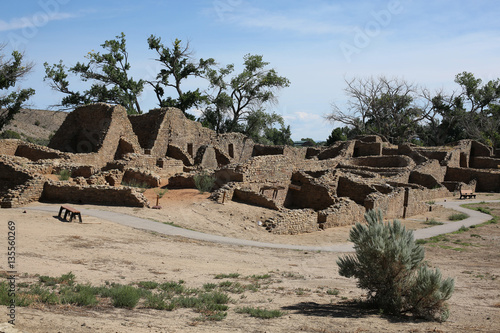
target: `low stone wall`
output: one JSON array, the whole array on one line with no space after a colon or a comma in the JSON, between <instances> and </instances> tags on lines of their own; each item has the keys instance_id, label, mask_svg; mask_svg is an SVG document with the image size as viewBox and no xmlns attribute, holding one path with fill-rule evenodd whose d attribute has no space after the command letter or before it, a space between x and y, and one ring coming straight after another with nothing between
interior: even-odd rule
<instances>
[{"instance_id":1,"label":"low stone wall","mask_svg":"<svg viewBox=\"0 0 500 333\"><path fill-rule=\"evenodd\" d=\"M36 176L25 183L17 186L9 190L6 195L1 198L0 203L1 208L10 208L19 207L27 204L34 201L38 201L42 193L46 180L39 176Z\"/></svg>"},{"instance_id":2,"label":"low stone wall","mask_svg":"<svg viewBox=\"0 0 500 333\"><path fill-rule=\"evenodd\" d=\"M486 157L472 157L470 160L470 166L471 168L482 169L497 169L497 171L500 167L500 159L496 158Z\"/></svg>"},{"instance_id":3,"label":"low stone wall","mask_svg":"<svg viewBox=\"0 0 500 333\"><path fill-rule=\"evenodd\" d=\"M445 178L446 181L457 181L465 183L469 183L473 180L477 180L476 191L483 192L500 192L500 171L473 169L459 168L448 168Z\"/></svg>"},{"instance_id":4,"label":"low stone wall","mask_svg":"<svg viewBox=\"0 0 500 333\"><path fill-rule=\"evenodd\" d=\"M143 170L136 168L129 168L131 169L126 169L123 175L122 180L123 183L128 183L143 184L149 187L156 187L160 186L161 178L157 175L147 170Z\"/></svg>"},{"instance_id":5,"label":"low stone wall","mask_svg":"<svg viewBox=\"0 0 500 333\"><path fill-rule=\"evenodd\" d=\"M341 226L352 225L358 222L364 222L364 215L366 211L364 207L357 204L353 201L345 198L340 198L339 202L336 203L327 209L318 212L318 221L320 229L324 229Z\"/></svg>"},{"instance_id":6,"label":"low stone wall","mask_svg":"<svg viewBox=\"0 0 500 333\"><path fill-rule=\"evenodd\" d=\"M40 201L66 203L87 204L115 206L140 207L149 207L149 202L142 194L131 188L127 187L95 186L83 186L59 183L49 181L44 186Z\"/></svg>"},{"instance_id":7,"label":"low stone wall","mask_svg":"<svg viewBox=\"0 0 500 333\"><path fill-rule=\"evenodd\" d=\"M266 220L263 225L266 229L274 234L283 234L294 235L304 233L308 233L320 230L319 226L317 213L312 209L298 209L294 210L286 210L277 215L277 217Z\"/></svg>"},{"instance_id":8,"label":"low stone wall","mask_svg":"<svg viewBox=\"0 0 500 333\"><path fill-rule=\"evenodd\" d=\"M57 159L66 157L69 155L60 152L56 150L45 147L25 142L21 142L18 146L15 153L16 156L24 157L32 161L35 161L47 159Z\"/></svg>"},{"instance_id":9,"label":"low stone wall","mask_svg":"<svg viewBox=\"0 0 500 333\"><path fill-rule=\"evenodd\" d=\"M275 202L264 195L253 191L248 189L240 189L236 188L233 192L232 200L236 201L240 201L249 204L255 205L260 207L264 207L276 210L279 210L279 208Z\"/></svg>"},{"instance_id":10,"label":"low stone wall","mask_svg":"<svg viewBox=\"0 0 500 333\"><path fill-rule=\"evenodd\" d=\"M15 155L18 146L21 141L16 139L0 139L0 155L6 155L11 156Z\"/></svg>"}]
</instances>

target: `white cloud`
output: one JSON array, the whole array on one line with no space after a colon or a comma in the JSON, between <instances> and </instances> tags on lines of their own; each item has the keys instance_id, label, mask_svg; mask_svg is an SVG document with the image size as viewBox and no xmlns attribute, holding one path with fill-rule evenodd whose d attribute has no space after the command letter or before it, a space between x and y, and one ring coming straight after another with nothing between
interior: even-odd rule
<instances>
[{"instance_id":1,"label":"white cloud","mask_svg":"<svg viewBox=\"0 0 500 333\"><path fill-rule=\"evenodd\" d=\"M14 18L9 21L0 20L0 31L4 31L17 30L26 28L39 27L46 25L49 21L63 20L75 17L75 15L68 13L52 13L48 14L41 11L30 16L26 16L18 18Z\"/></svg>"}]
</instances>

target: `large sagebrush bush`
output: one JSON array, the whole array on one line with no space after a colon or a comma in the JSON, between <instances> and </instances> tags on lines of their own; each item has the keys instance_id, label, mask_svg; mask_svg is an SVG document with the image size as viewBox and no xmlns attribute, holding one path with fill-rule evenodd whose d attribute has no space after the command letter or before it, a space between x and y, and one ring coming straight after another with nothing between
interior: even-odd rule
<instances>
[{"instance_id":1,"label":"large sagebrush bush","mask_svg":"<svg viewBox=\"0 0 500 333\"><path fill-rule=\"evenodd\" d=\"M446 302L452 295L454 288L454 280L450 278L443 280L439 269L432 270L424 262L424 248L415 243L412 230L407 230L397 219L392 222L384 223L381 211L370 211L365 214L366 224L357 223L350 231L350 239L354 244L355 254L343 256L337 261L340 275L347 277L353 277L358 279L357 286L368 291L368 299L384 312L398 315L410 313L415 316L444 322L448 317L449 313Z\"/></svg>"}]
</instances>

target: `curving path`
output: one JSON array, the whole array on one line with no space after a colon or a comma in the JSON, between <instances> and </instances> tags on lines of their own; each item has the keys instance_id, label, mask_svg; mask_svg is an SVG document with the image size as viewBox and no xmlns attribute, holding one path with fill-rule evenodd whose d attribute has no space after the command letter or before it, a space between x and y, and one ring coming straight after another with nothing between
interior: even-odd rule
<instances>
[{"instance_id":1,"label":"curving path","mask_svg":"<svg viewBox=\"0 0 500 333\"><path fill-rule=\"evenodd\" d=\"M155 232L167 235L184 237L202 241L241 246L250 246L266 248L287 249L310 251L345 252L354 252L353 243L341 243L328 246L306 246L286 244L269 243L214 235L176 227L169 225L146 219L140 218L125 214L95 209L81 209L82 214L98 218L134 228ZM447 223L442 225L421 229L414 231L415 239L422 239L458 230L463 226L468 227L482 223L491 219L491 216L480 212L460 207L461 204L465 203L480 202L477 200L467 200L458 202L454 201L446 202L448 201L437 202L447 208L450 208L467 214L471 217L460 221ZM38 206L18 208L20 210L32 210L49 212L57 214L61 205L58 204L47 206ZM491 202L499 202L497 201L488 201Z\"/></svg>"}]
</instances>

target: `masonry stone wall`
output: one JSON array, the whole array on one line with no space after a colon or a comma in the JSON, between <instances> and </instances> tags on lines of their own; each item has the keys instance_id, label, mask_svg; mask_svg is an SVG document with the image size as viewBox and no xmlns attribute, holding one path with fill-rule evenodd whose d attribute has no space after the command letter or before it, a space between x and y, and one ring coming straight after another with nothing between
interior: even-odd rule
<instances>
[{"instance_id":1,"label":"masonry stone wall","mask_svg":"<svg viewBox=\"0 0 500 333\"><path fill-rule=\"evenodd\" d=\"M341 226L352 225L358 222L364 222L364 215L366 211L364 207L359 205L355 202L349 199L343 198L339 198L338 202L326 209L318 212L318 221L320 229L324 229Z\"/></svg>"},{"instance_id":2,"label":"masonry stone wall","mask_svg":"<svg viewBox=\"0 0 500 333\"><path fill-rule=\"evenodd\" d=\"M51 182L47 182L44 187L41 199L42 201L64 203L89 204L115 206L144 207L149 207L149 203L145 197L134 189L126 187L96 186L83 186L59 183Z\"/></svg>"},{"instance_id":3,"label":"masonry stone wall","mask_svg":"<svg viewBox=\"0 0 500 333\"><path fill-rule=\"evenodd\" d=\"M499 169L500 167L500 160L499 158L487 157L472 157L470 160L470 166L471 168L480 169Z\"/></svg>"},{"instance_id":4,"label":"masonry stone wall","mask_svg":"<svg viewBox=\"0 0 500 333\"><path fill-rule=\"evenodd\" d=\"M147 170L136 168L130 168L125 170L122 179L123 183L131 184L133 183L142 185L143 184L149 187L156 187L160 186L161 179L158 175L151 172Z\"/></svg>"},{"instance_id":5,"label":"masonry stone wall","mask_svg":"<svg viewBox=\"0 0 500 333\"><path fill-rule=\"evenodd\" d=\"M263 225L267 230L275 234L285 234L294 235L304 233L308 233L320 230L318 222L317 213L312 209L296 209L292 210L285 210L281 212L274 218L266 220Z\"/></svg>"},{"instance_id":6,"label":"masonry stone wall","mask_svg":"<svg viewBox=\"0 0 500 333\"><path fill-rule=\"evenodd\" d=\"M465 183L469 183L474 180L477 180L476 190L480 192L498 192L500 189L500 171L474 169L458 168L448 168L445 178L446 181L457 181Z\"/></svg>"},{"instance_id":7,"label":"masonry stone wall","mask_svg":"<svg viewBox=\"0 0 500 333\"><path fill-rule=\"evenodd\" d=\"M325 209L332 205L335 202L329 188L310 176L302 172L295 172L291 179L291 186L289 186L284 204L285 207L290 208L311 208L315 210L320 210Z\"/></svg>"},{"instance_id":8,"label":"masonry stone wall","mask_svg":"<svg viewBox=\"0 0 500 333\"><path fill-rule=\"evenodd\" d=\"M382 154L382 143L380 142L370 142L356 141L355 147L354 148L353 155L354 157L365 156L372 156L370 155L378 156Z\"/></svg>"},{"instance_id":9,"label":"masonry stone wall","mask_svg":"<svg viewBox=\"0 0 500 333\"><path fill-rule=\"evenodd\" d=\"M15 155L18 146L21 142L21 140L13 139L4 139L0 140L0 155L7 155L11 156Z\"/></svg>"},{"instance_id":10,"label":"masonry stone wall","mask_svg":"<svg viewBox=\"0 0 500 333\"><path fill-rule=\"evenodd\" d=\"M132 126L127 117L126 109L121 106L112 106L101 103L78 107L67 116L64 122L59 129L54 135L49 143L49 147L55 149L65 152L75 153L80 156L72 157L72 160L81 164L90 164L101 167L105 166L107 162L113 161L116 158L122 158L119 155L132 152L138 153L142 152L136 135L134 134Z\"/></svg>"},{"instance_id":11,"label":"masonry stone wall","mask_svg":"<svg viewBox=\"0 0 500 333\"><path fill-rule=\"evenodd\" d=\"M232 200L244 202L244 203L256 205L260 207L264 207L276 210L280 210L278 206L275 202L264 195L253 191L248 189L240 188L236 188L233 192Z\"/></svg>"}]
</instances>

